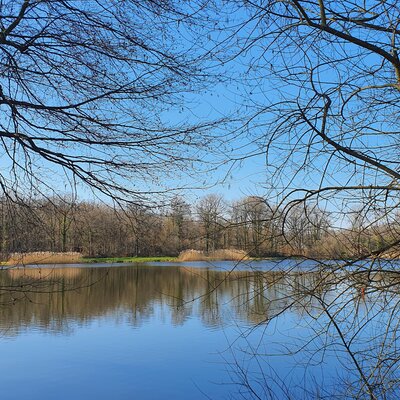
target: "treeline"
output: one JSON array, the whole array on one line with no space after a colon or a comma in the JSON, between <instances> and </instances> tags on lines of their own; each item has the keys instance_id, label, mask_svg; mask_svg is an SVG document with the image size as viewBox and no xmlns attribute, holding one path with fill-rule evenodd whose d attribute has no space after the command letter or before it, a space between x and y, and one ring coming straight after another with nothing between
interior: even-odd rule
<instances>
[{"instance_id":1,"label":"treeline","mask_svg":"<svg viewBox=\"0 0 400 400\"><path fill-rule=\"evenodd\" d=\"M58 252L77 251L89 257L108 256L173 256L188 248L208 252L225 248L240 249L255 257L300 255L318 257L348 257L356 256L383 246L390 241L390 235L385 227L365 228L360 222L360 217L356 218L350 229L333 229L329 214L315 205L304 206L304 204L278 207L269 204L261 197L251 196L229 203L221 196L210 194L191 205L181 197L175 197L169 205L156 209L132 205L117 209L101 203L63 199L38 199L20 203L6 199L0 200L0 251L4 258L8 254L18 252L45 251Z\"/></svg>"}]
</instances>

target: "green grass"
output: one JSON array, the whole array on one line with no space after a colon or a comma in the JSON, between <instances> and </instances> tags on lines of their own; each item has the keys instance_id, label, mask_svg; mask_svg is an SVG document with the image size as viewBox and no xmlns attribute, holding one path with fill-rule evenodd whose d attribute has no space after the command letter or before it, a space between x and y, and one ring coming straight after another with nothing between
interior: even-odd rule
<instances>
[{"instance_id":1,"label":"green grass","mask_svg":"<svg viewBox=\"0 0 400 400\"><path fill-rule=\"evenodd\" d=\"M176 261L177 257L109 257L101 258L103 257L96 258L92 258L87 257L82 258L82 262L87 263L132 263L155 262L163 262Z\"/></svg>"}]
</instances>

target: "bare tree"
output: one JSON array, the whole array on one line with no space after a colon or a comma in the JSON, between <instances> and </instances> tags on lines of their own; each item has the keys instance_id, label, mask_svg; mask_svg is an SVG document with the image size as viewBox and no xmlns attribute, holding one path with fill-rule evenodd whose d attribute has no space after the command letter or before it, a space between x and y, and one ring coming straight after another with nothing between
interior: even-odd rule
<instances>
[{"instance_id":1,"label":"bare tree","mask_svg":"<svg viewBox=\"0 0 400 400\"><path fill-rule=\"evenodd\" d=\"M191 210L190 205L182 198L177 196L172 199L170 207L170 216L172 223L172 235L176 241L173 252L176 254L188 248L188 242L189 232L188 221L191 215Z\"/></svg>"},{"instance_id":2,"label":"bare tree","mask_svg":"<svg viewBox=\"0 0 400 400\"><path fill-rule=\"evenodd\" d=\"M119 199L142 202L147 194L164 190L169 186L161 178L167 176L169 171L190 175L184 167L189 162L194 166L201 161L201 151L207 148L212 137L208 130L211 124L190 124L176 117L174 124L169 124L164 113L169 109L176 110L184 106L183 94L202 87L206 74L200 70L202 37L199 33L202 19L202 4L155 1L93 1L12 0L0 2L1 33L0 38L0 102L2 113L0 133L3 162L0 181L1 193L13 199L39 193L46 194L63 190L65 184L73 187L80 182L99 193Z\"/></svg>"},{"instance_id":3,"label":"bare tree","mask_svg":"<svg viewBox=\"0 0 400 400\"><path fill-rule=\"evenodd\" d=\"M202 198L197 205L197 213L204 232L205 250L206 252L213 251L217 249L226 247L222 245L222 239L224 231L225 231L223 221L223 214L225 210L225 205L222 196L211 194Z\"/></svg>"},{"instance_id":4,"label":"bare tree","mask_svg":"<svg viewBox=\"0 0 400 400\"><path fill-rule=\"evenodd\" d=\"M317 286L304 285L304 295L312 294L325 318L325 327L315 331L315 335L335 338L347 355L343 368L354 368L359 379L345 395L357 398L394 398L400 387L400 377L396 369L400 360L397 349L399 338L396 328L399 322L397 286L399 278L397 259L400 240L395 223L399 201L399 153L400 61L398 53L400 44L400 7L397 1L354 2L345 0L335 1L286 1L246 1L236 17L231 37L222 44L222 51L230 50L233 58L246 66L242 71L244 113L248 114L242 127L260 152L265 152L269 180L264 185L282 211L282 234L287 237L288 232L301 228L296 246L303 251L306 245L303 233L307 226L316 226L306 211L316 205L321 210L328 210L333 227L329 229L323 225L325 233L341 243L341 248L348 258L331 263L319 262L320 268L329 272L318 284L324 287L326 282L335 287L334 296L322 295ZM370 297L367 316L361 323L357 319L357 307L360 291ZM388 317L381 320L364 353L360 350L367 327L375 324L379 314ZM365 238L378 238L373 244ZM350 302L354 308L347 313ZM305 211L297 216L296 209ZM314 230L315 236L320 236L320 231ZM355 209L359 216L354 220Z\"/></svg>"},{"instance_id":5,"label":"bare tree","mask_svg":"<svg viewBox=\"0 0 400 400\"><path fill-rule=\"evenodd\" d=\"M233 203L231 213L230 229L233 230L234 242L234 246L242 249L257 257L261 255L269 254L274 252L274 237L277 232L272 233L273 228L272 223L272 217L273 211L271 207L266 203L264 199L258 196L248 196Z\"/></svg>"}]
</instances>

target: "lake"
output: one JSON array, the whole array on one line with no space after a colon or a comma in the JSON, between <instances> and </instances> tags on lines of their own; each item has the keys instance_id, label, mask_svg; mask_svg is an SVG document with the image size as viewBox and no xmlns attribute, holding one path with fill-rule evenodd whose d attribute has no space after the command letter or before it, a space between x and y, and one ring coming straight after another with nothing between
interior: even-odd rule
<instances>
[{"instance_id":1,"label":"lake","mask_svg":"<svg viewBox=\"0 0 400 400\"><path fill-rule=\"evenodd\" d=\"M376 274L366 282L365 274L346 275L343 271L322 271L315 263L287 260L276 263L271 261L236 264L231 262L203 263L172 263L140 265L75 265L34 268L8 269L1 271L0 344L0 396L4 399L139 399L242 399L331 398L335 395L346 398L369 398L372 390L379 399L385 389L386 398L398 398L398 342L397 337L399 293L396 277L389 274L383 278ZM391 290L383 292L380 288L388 286L389 279Z\"/></svg>"}]
</instances>

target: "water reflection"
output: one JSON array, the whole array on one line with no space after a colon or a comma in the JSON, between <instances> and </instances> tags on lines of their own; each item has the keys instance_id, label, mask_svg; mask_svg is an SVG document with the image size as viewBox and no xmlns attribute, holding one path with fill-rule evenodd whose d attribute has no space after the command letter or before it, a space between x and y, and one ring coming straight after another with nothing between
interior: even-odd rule
<instances>
[{"instance_id":1,"label":"water reflection","mask_svg":"<svg viewBox=\"0 0 400 400\"><path fill-rule=\"evenodd\" d=\"M130 323L134 326L139 326L150 317L161 307L168 307L173 325L184 324L189 317L198 317L207 327L216 327L230 323L234 320L254 325L264 321L279 313L292 303L299 314L315 312L317 305L313 297L304 296L302 288L315 286L322 280L319 272L294 272L289 275L281 271L242 271L224 272L186 267L173 267L163 268L140 266L105 268L31 268L2 271L0 275L1 296L0 319L1 327L14 334L21 328L32 326L53 330L68 331L68 321L84 323L100 316L113 316L117 318L123 314L128 315Z\"/></svg>"},{"instance_id":2,"label":"water reflection","mask_svg":"<svg viewBox=\"0 0 400 400\"><path fill-rule=\"evenodd\" d=\"M35 325L44 329L48 328L61 330L68 329L63 322L74 320L82 323L103 315L113 315L117 318L122 313L128 313L132 325L139 326L154 314L156 307L165 306L169 308L173 324L180 325L192 316L199 317L206 326L213 327L239 320L251 324L258 324L280 313L290 305L299 315L317 313L320 307L315 295L317 291L326 296L336 296L336 292L328 292L331 285L327 277L319 272L293 272L289 274L282 271L228 271L224 272L186 267L173 267L163 268L140 266L105 268L30 268L2 271L0 275L1 299L3 305L0 309L0 326L17 332L19 327ZM306 293L312 289L312 295Z\"/></svg>"},{"instance_id":3,"label":"water reflection","mask_svg":"<svg viewBox=\"0 0 400 400\"><path fill-rule=\"evenodd\" d=\"M236 371L257 370L261 363L254 364L255 354L267 362L256 376L242 378L247 386L250 378L258 388L268 388L270 377L277 375L265 373L274 365L279 376L285 372L289 362L275 358L287 354L292 362L291 377L304 385L306 372L313 376L313 382L324 382L323 388L329 396L340 386L333 384L328 388L327 380L322 379L319 365L330 365L330 372L337 380L337 369L352 382L352 387L364 388L364 383L354 373L354 355L362 371L368 371L367 379L379 394L383 379L395 370L400 359L397 329L399 322L399 274L394 272L372 274L361 272L349 274L338 271L332 272L315 269L303 271L299 269L267 271L257 270L218 270L186 266L136 266L106 268L87 267L79 268L32 268L3 270L0 274L0 327L5 337L29 337L33 331L62 335L77 334L78 328L87 327L98 335L102 331L107 338L109 329L113 329L113 335L124 335L128 326L129 332L121 343L113 342L113 354L107 357L111 366L116 362L114 355L121 351L123 355L132 345L132 331L151 338L143 360L151 359L153 369L159 366L155 360L170 350L172 340L176 340L176 351L164 358L174 362L183 342L188 344L190 354L182 358L182 371L186 372L188 363L193 367L193 349L189 342L207 330L207 340L199 339L197 349L202 352L215 351L208 342L212 333L221 348L227 334L237 346L236 351L244 351L240 366L236 362L236 353L229 361ZM135 348L121 370L137 372L139 367L133 362L139 351ZM174 330L167 344L157 336L161 324ZM390 374L391 380L384 389L395 387L399 381L397 375ZM92 326L100 320L106 320L102 330ZM129 383L119 383L128 390L133 390ZM236 341L238 333L245 339L241 342ZM159 398L154 393L149 391L149 398ZM254 398L248 390L244 398ZM234 379L241 380L242 376L233 374ZM158 345L157 354L151 349ZM97 347L90 356L97 353ZM255 337L249 338L249 332ZM169 373L167 367L163 373Z\"/></svg>"}]
</instances>

